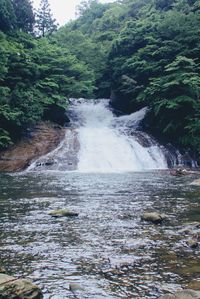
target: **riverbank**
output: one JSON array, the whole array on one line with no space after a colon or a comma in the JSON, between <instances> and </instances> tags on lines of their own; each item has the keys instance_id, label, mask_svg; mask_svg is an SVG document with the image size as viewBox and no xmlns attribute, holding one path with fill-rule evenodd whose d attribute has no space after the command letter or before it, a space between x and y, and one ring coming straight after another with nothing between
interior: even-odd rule
<instances>
[{"instance_id":1,"label":"riverbank","mask_svg":"<svg viewBox=\"0 0 200 299\"><path fill-rule=\"evenodd\" d=\"M47 122L42 122L35 127L31 132L30 136L22 139L20 142L6 150L0 152L0 172L13 172L20 171L24 169L34 160L41 156L46 154L58 146L59 143L61 142L65 135L65 129L57 125Z\"/></svg>"}]
</instances>

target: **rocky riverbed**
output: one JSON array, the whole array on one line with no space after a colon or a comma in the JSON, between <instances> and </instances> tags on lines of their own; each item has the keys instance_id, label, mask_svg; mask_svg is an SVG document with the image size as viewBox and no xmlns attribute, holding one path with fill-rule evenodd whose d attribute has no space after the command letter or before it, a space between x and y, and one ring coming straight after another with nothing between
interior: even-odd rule
<instances>
[{"instance_id":1,"label":"rocky riverbed","mask_svg":"<svg viewBox=\"0 0 200 299\"><path fill-rule=\"evenodd\" d=\"M0 267L4 268L9 275L21 277L25 277L41 288L45 299L74 299L74 294L80 299L115 299L119 298L156 299L168 293L173 294L182 289L200 290L200 258L199 235L200 231L199 204L199 187L190 185L196 176L188 176L174 177L165 172L124 173L112 174L95 174L58 171L52 172L34 172L12 175L0 174L0 211L1 223L0 248L1 260ZM73 212L73 216L68 216L68 211ZM184 298L184 297L165 297L166 298ZM55 218L51 212L57 213ZM164 220L163 213L168 217Z\"/></svg>"}]
</instances>

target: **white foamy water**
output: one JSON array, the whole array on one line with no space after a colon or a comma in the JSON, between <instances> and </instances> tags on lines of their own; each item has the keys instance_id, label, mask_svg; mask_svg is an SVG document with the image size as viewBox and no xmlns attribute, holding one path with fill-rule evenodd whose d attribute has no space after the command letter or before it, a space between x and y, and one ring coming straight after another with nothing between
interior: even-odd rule
<instances>
[{"instance_id":1,"label":"white foamy water","mask_svg":"<svg viewBox=\"0 0 200 299\"><path fill-rule=\"evenodd\" d=\"M78 167L78 171L83 172L104 172L139 171L154 169L162 169L167 168L167 163L161 149L154 143L149 147L144 147L138 142L134 136L128 136L125 132L125 128L132 126L136 128L139 123L144 117L146 110L145 108L128 116L115 117L110 109L109 109L107 100L101 100L96 102L92 101L84 101L80 102L74 106L74 111L76 115L81 122L81 125L78 130L80 146Z\"/></svg>"},{"instance_id":2,"label":"white foamy water","mask_svg":"<svg viewBox=\"0 0 200 299\"><path fill-rule=\"evenodd\" d=\"M147 110L148 109L144 108L130 115L116 117L110 109L108 100L96 100L72 99L68 112L71 122L70 127L66 128L66 133L65 138L57 148L51 152L39 158L30 165L26 171L68 171L91 172L122 172L141 171L155 169L163 169L167 168L167 164L164 153L157 143L149 136L145 133L138 131L138 127L141 121L144 117Z\"/></svg>"}]
</instances>

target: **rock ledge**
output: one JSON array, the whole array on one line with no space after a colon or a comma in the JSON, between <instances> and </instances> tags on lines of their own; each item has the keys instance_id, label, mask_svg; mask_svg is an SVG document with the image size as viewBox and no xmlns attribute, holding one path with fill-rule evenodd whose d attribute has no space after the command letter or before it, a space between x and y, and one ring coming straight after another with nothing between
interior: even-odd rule
<instances>
[{"instance_id":1,"label":"rock ledge","mask_svg":"<svg viewBox=\"0 0 200 299\"><path fill-rule=\"evenodd\" d=\"M53 124L49 123L41 123L34 128L33 132L31 132L31 137L23 139L19 143L4 151L0 151L0 172L13 172L20 171L24 169L34 160L46 154L56 148L61 141L65 135L65 129Z\"/></svg>"}]
</instances>

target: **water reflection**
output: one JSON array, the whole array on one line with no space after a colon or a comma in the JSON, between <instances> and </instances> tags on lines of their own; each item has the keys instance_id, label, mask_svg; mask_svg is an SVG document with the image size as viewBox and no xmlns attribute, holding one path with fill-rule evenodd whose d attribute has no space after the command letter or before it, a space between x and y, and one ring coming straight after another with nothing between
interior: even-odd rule
<instances>
[{"instance_id":1,"label":"water reflection","mask_svg":"<svg viewBox=\"0 0 200 299\"><path fill-rule=\"evenodd\" d=\"M189 177L174 178L165 173L159 172L112 174L51 173L31 173L24 175L1 175L0 180L1 195L0 200L1 233L0 238L1 266L4 266L9 274L29 277L42 288L46 298L60 299L65 298L74 298L73 293L69 291L69 284L75 282L81 285L82 289L77 291L77 297L90 299L111 298L156 298L164 291L199 282L200 266L199 249L191 249L185 242L189 229L198 234L199 227L187 222L199 221L199 206L200 194L197 188L188 184L195 178ZM155 226L140 221L140 216L144 210L155 210L169 214L170 221L162 225ZM52 218L47 214L51 210L67 207L80 213L78 218Z\"/></svg>"}]
</instances>

